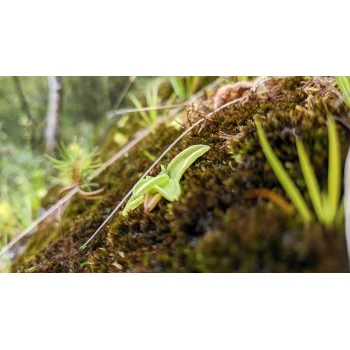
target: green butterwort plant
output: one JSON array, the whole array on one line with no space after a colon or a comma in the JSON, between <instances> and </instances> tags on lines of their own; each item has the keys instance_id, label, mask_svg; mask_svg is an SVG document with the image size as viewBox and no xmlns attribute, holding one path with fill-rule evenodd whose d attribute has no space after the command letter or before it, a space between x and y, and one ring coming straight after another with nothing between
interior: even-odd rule
<instances>
[{"instance_id":1,"label":"green butterwort plant","mask_svg":"<svg viewBox=\"0 0 350 350\"><path fill-rule=\"evenodd\" d=\"M166 168L161 164L161 172L156 177L148 176L144 179L140 181L134 186L132 195L126 205L123 211L123 216L127 215L128 211L135 209L143 203L144 205L145 211L150 211L155 207L162 197L171 202L171 201L178 200L181 194L180 180L185 171L191 166L194 161L208 151L211 147L204 145L193 145L184 150L173 159Z\"/></svg>"},{"instance_id":2,"label":"green butterwort plant","mask_svg":"<svg viewBox=\"0 0 350 350\"><path fill-rule=\"evenodd\" d=\"M335 76L335 78L340 89L344 99L348 106L350 107L350 76Z\"/></svg>"},{"instance_id":3,"label":"green butterwort plant","mask_svg":"<svg viewBox=\"0 0 350 350\"><path fill-rule=\"evenodd\" d=\"M326 226L329 227L339 222L343 212L343 201L340 205L341 183L341 164L340 143L333 117L328 116L329 159L328 180L328 191L321 192L314 170L304 146L301 140L297 139L296 143L299 160L304 179L318 220ZM259 139L264 153L271 167L280 183L305 223L311 222L314 218L303 197L299 190L285 169L273 150L267 139L263 129L259 121L256 122Z\"/></svg>"}]
</instances>

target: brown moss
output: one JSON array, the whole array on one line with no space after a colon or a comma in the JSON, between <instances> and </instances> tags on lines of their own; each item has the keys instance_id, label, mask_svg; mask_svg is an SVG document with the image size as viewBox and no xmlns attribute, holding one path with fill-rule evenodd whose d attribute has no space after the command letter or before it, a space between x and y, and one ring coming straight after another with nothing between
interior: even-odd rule
<instances>
[{"instance_id":1,"label":"brown moss","mask_svg":"<svg viewBox=\"0 0 350 350\"><path fill-rule=\"evenodd\" d=\"M292 216L287 215L271 202L261 199L245 199L244 192L251 188L266 188L286 197L264 156L258 139L254 122L257 118L261 121L270 143L311 206L301 172L295 145L296 134L301 137L310 154L312 163L322 187L327 188L328 144L326 117L329 112L343 119L349 111L334 91L334 83L330 78L326 81L303 77L266 79L245 95L241 102L230 106L215 115L199 135L197 130L187 135L162 161L166 165L174 156L187 147L194 144L207 144L212 148L194 163L183 176L182 182L183 194L179 201L170 203L163 200L152 213L144 213L140 207L125 218L119 212L84 251L78 249L94 232L152 162L143 152L158 156L181 132L171 127L161 126L118 162L100 176L99 181L105 190L103 200L89 203L78 197L73 200L65 213L63 223L63 236L58 236L40 252L31 256L30 261L16 268L22 272L31 267L36 272L226 272L346 271L347 262L343 229L326 230L323 226L315 222L306 228L296 213ZM343 162L350 143L348 131L339 125ZM116 148L106 143L105 149ZM206 104L212 104L213 97ZM158 166L152 174L160 170Z\"/></svg>"}]
</instances>

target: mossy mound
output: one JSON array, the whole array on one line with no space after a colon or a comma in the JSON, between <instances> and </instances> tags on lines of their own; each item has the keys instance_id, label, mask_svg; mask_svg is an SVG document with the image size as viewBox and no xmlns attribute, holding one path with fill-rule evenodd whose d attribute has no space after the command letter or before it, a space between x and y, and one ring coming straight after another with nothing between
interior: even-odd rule
<instances>
[{"instance_id":1,"label":"mossy mound","mask_svg":"<svg viewBox=\"0 0 350 350\"><path fill-rule=\"evenodd\" d=\"M30 248L13 265L13 271L48 272L299 272L303 271L336 272L348 271L348 264L344 232L344 228L327 229L317 222L304 226L298 214L289 215L269 200L258 198L246 198L245 193L250 189L268 189L281 196L286 196L264 156L258 138L254 121L259 119L274 150L312 207L301 172L295 144L296 136L301 137L308 151L318 179L322 188L326 188L328 171L328 138L326 120L328 112L339 118L347 118L349 111L336 92L334 80L305 77L268 78L258 84L238 102L223 109L212 117L200 133L196 130L184 137L164 158L162 164L166 165L176 155L190 145L207 144L212 148L194 163L184 175L181 182L183 194L180 200L172 203L162 200L153 212L145 213L141 207L129 213L125 218L118 212L85 250L78 249L94 232L144 172L152 163L149 155L158 156L182 132L171 126L161 125L122 159L109 168L98 180L104 190L103 199L92 202L75 196L64 214L61 232L35 253ZM338 124L342 153L343 165L350 142L348 131L342 124ZM109 153L116 148L108 137L104 148ZM29 244L32 248L41 239L34 235ZM158 165L151 175L156 175L160 169ZM210 105L212 99L205 102Z\"/></svg>"}]
</instances>

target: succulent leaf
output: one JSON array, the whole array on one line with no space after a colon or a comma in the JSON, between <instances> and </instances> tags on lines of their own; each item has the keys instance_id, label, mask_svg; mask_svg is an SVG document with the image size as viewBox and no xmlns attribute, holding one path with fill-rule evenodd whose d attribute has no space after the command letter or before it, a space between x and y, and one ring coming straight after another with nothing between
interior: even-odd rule
<instances>
[{"instance_id":1,"label":"succulent leaf","mask_svg":"<svg viewBox=\"0 0 350 350\"><path fill-rule=\"evenodd\" d=\"M127 211L135 209L143 203L144 199L144 195L142 195L136 198L130 198L130 199L127 203L122 213L124 216L129 212Z\"/></svg>"},{"instance_id":2,"label":"succulent leaf","mask_svg":"<svg viewBox=\"0 0 350 350\"><path fill-rule=\"evenodd\" d=\"M176 156L169 164L167 168L167 171L171 179L179 181L186 170L191 166L194 161L208 151L211 147L204 145L194 145L189 147Z\"/></svg>"},{"instance_id":3,"label":"succulent leaf","mask_svg":"<svg viewBox=\"0 0 350 350\"><path fill-rule=\"evenodd\" d=\"M169 201L178 200L181 194L180 180L183 174L194 161L210 149L210 146L200 145L195 145L188 148L182 152L171 161L167 169L161 164L161 172L156 177L148 176L144 179L139 181L133 188L133 193L126 205L123 211L124 216L131 210L135 209L144 202L145 211L151 211L157 204L162 197Z\"/></svg>"},{"instance_id":4,"label":"succulent leaf","mask_svg":"<svg viewBox=\"0 0 350 350\"><path fill-rule=\"evenodd\" d=\"M165 173L161 173L155 177L150 176L138 182L135 186L133 192L133 197L139 197L139 196L144 194L150 190L150 189L156 185L163 185L169 180L169 176Z\"/></svg>"}]
</instances>

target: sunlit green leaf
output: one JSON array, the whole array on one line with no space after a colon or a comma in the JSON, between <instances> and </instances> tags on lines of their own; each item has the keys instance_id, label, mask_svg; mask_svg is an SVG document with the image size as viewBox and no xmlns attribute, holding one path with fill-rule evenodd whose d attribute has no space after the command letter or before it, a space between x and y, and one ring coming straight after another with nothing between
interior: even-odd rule
<instances>
[{"instance_id":1,"label":"sunlit green leaf","mask_svg":"<svg viewBox=\"0 0 350 350\"><path fill-rule=\"evenodd\" d=\"M328 116L328 127L329 149L329 158L328 181L328 194L330 215L333 219L336 215L338 208L340 198L341 184L341 157L340 144L336 128L335 122L333 117Z\"/></svg>"},{"instance_id":2,"label":"sunlit green leaf","mask_svg":"<svg viewBox=\"0 0 350 350\"><path fill-rule=\"evenodd\" d=\"M125 216L128 212L129 211L135 209L141 205L143 203L144 199L144 195L142 195L138 197L128 201L122 213Z\"/></svg>"},{"instance_id":3,"label":"sunlit green leaf","mask_svg":"<svg viewBox=\"0 0 350 350\"><path fill-rule=\"evenodd\" d=\"M169 176L165 173L164 173L154 177L148 177L145 179L138 182L135 186L133 192L133 197L139 197L139 196L144 194L148 191L153 187L157 185L163 185L169 180Z\"/></svg>"},{"instance_id":4,"label":"sunlit green leaf","mask_svg":"<svg viewBox=\"0 0 350 350\"><path fill-rule=\"evenodd\" d=\"M161 194L164 198L170 201L178 200L178 199L181 194L181 190L179 182L175 180L171 179L168 179L170 180L163 185L161 186L156 186L155 185L154 190Z\"/></svg>"},{"instance_id":5,"label":"sunlit green leaf","mask_svg":"<svg viewBox=\"0 0 350 350\"><path fill-rule=\"evenodd\" d=\"M340 89L342 94L345 101L348 105L350 108L350 76L335 76L335 78Z\"/></svg>"},{"instance_id":6,"label":"sunlit green leaf","mask_svg":"<svg viewBox=\"0 0 350 350\"><path fill-rule=\"evenodd\" d=\"M176 156L169 164L167 168L167 171L170 177L178 182L180 180L183 174L191 165L194 161L208 151L211 147L204 145L194 145L189 147Z\"/></svg>"},{"instance_id":7,"label":"sunlit green leaf","mask_svg":"<svg viewBox=\"0 0 350 350\"><path fill-rule=\"evenodd\" d=\"M159 195L169 201L178 200L181 194L180 180L182 175L195 160L209 150L210 146L199 145L195 145L188 148L182 152L171 161L167 169L163 166L161 166L161 172L155 177L148 176L144 179L139 181L133 188L133 194L127 203L123 211L123 215L126 215L128 211L137 208L145 199L145 210L152 210L160 199Z\"/></svg>"}]
</instances>

